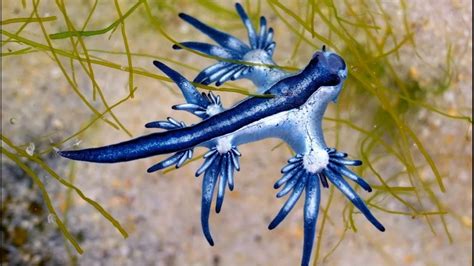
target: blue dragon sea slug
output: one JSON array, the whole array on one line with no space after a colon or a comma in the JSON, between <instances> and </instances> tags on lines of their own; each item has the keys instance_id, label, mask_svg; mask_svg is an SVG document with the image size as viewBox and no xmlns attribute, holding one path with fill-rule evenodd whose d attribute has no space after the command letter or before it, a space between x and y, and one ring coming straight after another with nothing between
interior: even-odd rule
<instances>
[{"instance_id":1,"label":"blue dragon sea slug","mask_svg":"<svg viewBox=\"0 0 474 266\"><path fill-rule=\"evenodd\" d=\"M234 189L234 173L240 169L238 146L267 138L279 138L288 144L295 154L281 170L282 176L274 185L275 189L281 188L276 197L289 195L285 203L268 228L273 230L287 216L304 191L304 241L301 265L309 265L315 234L322 186L327 188L330 182L344 194L378 230L385 231L384 227L372 214L364 202L344 178L348 178L370 193L372 187L347 167L361 165L361 161L348 159L347 154L326 146L322 128L322 119L328 104L337 100L347 76L347 65L340 56L325 49L315 52L305 68L296 73L288 73L278 68L272 59L274 49L273 30L267 27L266 19L262 16L258 33L240 4L236 4L236 9L248 31L250 46L233 36L215 29L186 14L178 15L185 21L214 40L218 45L196 42L184 42L174 45L175 49L187 48L219 57L218 62L201 71L193 81L199 83L220 85L230 80L249 79L256 85L257 91L270 97L249 97L228 109L223 108L219 95L201 93L182 75L157 60L153 64L172 79L181 90L186 102L171 108L189 112L202 119L199 123L189 126L172 118L148 123L145 127L164 129L162 131L108 146L81 150L59 151L60 156L75 160L102 163L114 163L140 159L152 156L172 153L171 156L149 168L147 172L153 172L173 165L178 168L187 160L191 158L195 147L204 147L210 150L203 156L204 162L196 172L196 176L203 174L201 209L201 222L204 235L210 245L214 245L208 223L213 195L217 189L215 211L220 213L226 188Z\"/></svg>"}]
</instances>

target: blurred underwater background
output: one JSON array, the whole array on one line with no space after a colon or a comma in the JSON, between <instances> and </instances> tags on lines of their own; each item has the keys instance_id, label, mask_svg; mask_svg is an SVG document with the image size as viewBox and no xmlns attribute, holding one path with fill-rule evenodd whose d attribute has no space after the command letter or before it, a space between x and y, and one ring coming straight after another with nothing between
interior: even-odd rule
<instances>
[{"instance_id":1,"label":"blurred underwater background","mask_svg":"<svg viewBox=\"0 0 474 266\"><path fill-rule=\"evenodd\" d=\"M247 42L246 30L234 9L235 1L189 0L87 0L75 1L51 0L2 1L2 119L1 236L0 258L2 265L133 265L297 265L300 261L303 237L301 202L277 229L270 231L266 227L285 201L275 198L274 183L292 152L280 140L270 139L240 147L242 170L235 175L235 191L228 193L221 213L211 215L211 227L216 244L211 248L202 235L200 225L201 178L193 177L205 150L195 150L195 160L177 170L173 168L151 174L145 170L163 157L109 165L74 162L59 157L55 150L102 146L153 132L143 127L148 122L172 117L190 124L199 121L188 114L174 111L169 107L183 102L178 87L152 65L152 60L160 60L190 79L216 60L188 50L173 51L172 44L184 41L212 42L207 37L180 19L177 14L183 12ZM472 265L472 2L467 0L422 1L418 0L247 0L241 2L256 27L261 15L275 31L274 61L285 70L296 71L305 66L314 52L324 45L341 55L349 65L349 75L338 102L329 106L323 125L328 145L347 152L364 163L357 171L375 190L370 194L355 187L387 230L381 234L332 186L323 190L313 259L315 265ZM254 93L254 84L239 79L220 86L199 86L202 91L210 90L221 96L226 107Z\"/></svg>"}]
</instances>

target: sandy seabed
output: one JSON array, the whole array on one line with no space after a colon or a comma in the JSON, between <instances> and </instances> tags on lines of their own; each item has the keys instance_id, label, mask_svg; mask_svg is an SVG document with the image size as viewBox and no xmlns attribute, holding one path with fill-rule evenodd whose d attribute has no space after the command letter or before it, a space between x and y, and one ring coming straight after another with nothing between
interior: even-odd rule
<instances>
[{"instance_id":1,"label":"sandy seabed","mask_svg":"<svg viewBox=\"0 0 474 266\"><path fill-rule=\"evenodd\" d=\"M130 236L125 239L96 211L78 197L73 197L73 205L68 214L69 229L79 238L85 253L77 258L80 265L297 265L300 261L303 236L301 202L275 231L268 231L266 227L285 201L276 198L273 183L280 175L280 168L290 156L287 149L282 148L269 152L278 140L267 140L240 147L242 169L236 176L236 190L227 194L222 213L211 215L211 228L216 245L210 248L200 230L200 201L201 179L193 177L199 161L172 172L147 174L145 170L159 159L153 158L128 163L109 165L77 163L75 184L89 197L97 201L123 224ZM435 191L446 208L456 215L445 215L454 242L449 243L439 218L432 219L434 235L423 218L394 215L373 211L388 230L381 234L359 215L354 215L359 232L348 231L337 249L320 265L472 265L472 128L468 123L451 120L423 110L418 113L413 126L438 166L448 190L445 194ZM77 98L72 96L70 88L57 66L45 53L34 53L30 55L2 57L2 133L17 143L30 143L51 132L57 132L50 138L54 141L70 135L81 127L77 122L89 119L91 114ZM412 25L419 25L415 37L421 55L428 64L438 66L445 64L445 49L448 42L453 46L453 64L456 76L449 90L432 101L445 110L455 109L467 114L472 111L472 4L469 0L408 1ZM63 240L41 202L39 193L24 174L2 158L2 202L10 206L8 212L2 208L2 240L10 239L2 247L2 256L12 264L63 264L69 260ZM143 128L145 123L171 116L189 121L191 116L170 110L170 106L182 102L174 84L163 83L137 75L134 82L138 88L135 98L115 109L115 113L135 137L151 131ZM127 27L129 42L133 50L174 59L202 68L210 63L191 53L172 51L170 43L161 37L157 31L147 27L144 19L132 16ZM103 87L106 97L112 104L128 93L128 73L95 67L95 78ZM123 132L115 130L103 123L99 123L86 134L65 144L70 147L79 140L82 148L113 143L130 138ZM291 34L277 18L269 16L269 24L274 26L277 45L275 59L286 58L284 53L291 50ZM321 251L323 256L336 244L345 229L338 218L327 226ZM170 24L168 31L183 36L188 40L205 40L174 14L165 18ZM419 61L414 62L409 55L402 55L397 65L406 70L416 70L416 75L433 77L438 74ZM44 180L57 208L62 210L66 195L54 180L44 175ZM2 18L29 16L16 1L2 1ZM184 11L209 22L213 16L196 13L192 4L174 6L177 12ZM332 217L339 216L346 200L336 192L335 202L328 214ZM133 65L158 73L151 64L152 59L135 57ZM47 161L56 169L67 169L69 162L53 155ZM109 50L124 50L118 31L107 44ZM52 1L42 1L41 14L55 15ZM83 18L87 9L76 7L71 3L70 16ZM78 74L77 81L80 87L91 90L88 77ZM240 95L226 93L223 98L226 106L240 99ZM27 30L23 33L43 41L41 33ZM108 55L102 57L127 64L124 57ZM355 147L349 135L340 146ZM113 8L110 14L104 13L104 21L114 21ZM324 190L322 197L323 207L330 191ZM197 73L182 71L186 77L191 78ZM51 26L49 33L65 30ZM28 216L25 210L41 210ZM381 174L390 175L388 166ZM231 0L222 4L232 8ZM132 5L127 1L122 1L123 6ZM243 30L239 29L239 36L244 36ZM261 10L263 15L272 11Z\"/></svg>"}]
</instances>

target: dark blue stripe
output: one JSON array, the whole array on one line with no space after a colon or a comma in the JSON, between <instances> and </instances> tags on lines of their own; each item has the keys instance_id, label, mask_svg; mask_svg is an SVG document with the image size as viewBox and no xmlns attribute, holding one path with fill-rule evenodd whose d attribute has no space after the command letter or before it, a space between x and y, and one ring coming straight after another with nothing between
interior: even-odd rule
<instances>
[{"instance_id":1,"label":"dark blue stripe","mask_svg":"<svg viewBox=\"0 0 474 266\"><path fill-rule=\"evenodd\" d=\"M127 161L188 149L208 140L233 132L253 122L272 115L299 107L321 86L330 86L338 84L341 80L335 75L330 75L323 69L317 69L316 60L312 60L306 69L299 74L282 80L273 86L267 93L275 96L271 98L251 97L232 108L191 127L159 133L155 133L124 142L104 147L73 151L62 151L59 155L76 160L107 163Z\"/></svg>"}]
</instances>

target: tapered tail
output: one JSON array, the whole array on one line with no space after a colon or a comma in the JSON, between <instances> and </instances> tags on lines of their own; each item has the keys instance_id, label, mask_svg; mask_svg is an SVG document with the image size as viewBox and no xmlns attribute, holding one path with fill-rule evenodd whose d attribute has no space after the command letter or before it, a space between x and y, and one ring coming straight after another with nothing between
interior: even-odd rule
<instances>
[{"instance_id":1,"label":"tapered tail","mask_svg":"<svg viewBox=\"0 0 474 266\"><path fill-rule=\"evenodd\" d=\"M64 157L74 160L102 163L114 163L134 160L162 154L174 152L187 148L185 144L181 142L179 137L174 137L167 132L160 132L140 137L127 141L107 146L102 147L79 150L59 151L58 154Z\"/></svg>"}]
</instances>

